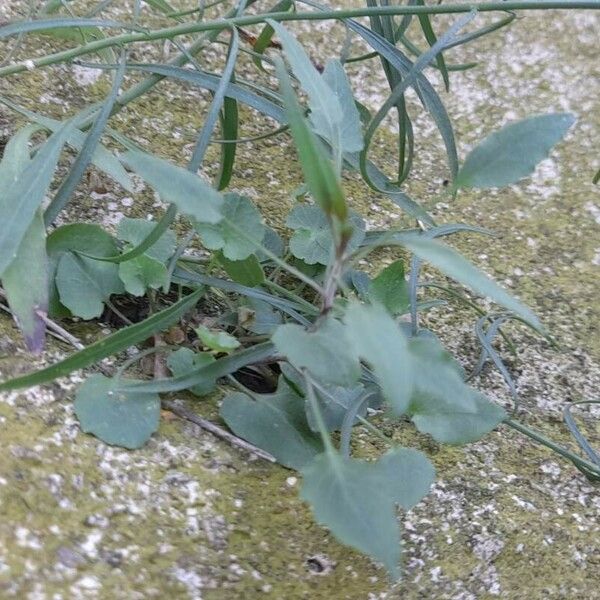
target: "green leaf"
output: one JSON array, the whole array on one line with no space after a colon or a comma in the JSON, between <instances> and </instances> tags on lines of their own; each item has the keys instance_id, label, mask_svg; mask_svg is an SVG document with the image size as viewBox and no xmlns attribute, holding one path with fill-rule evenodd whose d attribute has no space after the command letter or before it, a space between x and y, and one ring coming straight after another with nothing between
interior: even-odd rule
<instances>
[{"instance_id":1,"label":"green leaf","mask_svg":"<svg viewBox=\"0 0 600 600\"><path fill-rule=\"evenodd\" d=\"M532 173L538 163L547 156L552 147L561 140L576 120L574 115L567 113L557 113L531 117L503 127L490 135L469 153L455 180L455 188L484 188L501 187L514 183Z\"/></svg>"},{"instance_id":2,"label":"green leaf","mask_svg":"<svg viewBox=\"0 0 600 600\"><path fill-rule=\"evenodd\" d=\"M348 410L352 407L359 397L364 394L365 388L360 383L351 387L345 387L321 383L319 388L314 390L316 399L319 405L321 416L328 431L335 431L340 429ZM281 363L281 369L282 375L293 388L305 398L305 406L307 421L312 431L319 432L318 422L306 390L305 378L287 364ZM359 414L363 417L366 413L366 405Z\"/></svg>"},{"instance_id":3,"label":"green leaf","mask_svg":"<svg viewBox=\"0 0 600 600\"><path fill-rule=\"evenodd\" d=\"M396 414L404 414L408 408L413 388L413 377L407 340L395 321L381 305L363 305L356 303L351 303L346 311L344 318L349 339L355 352L371 366L382 390L384 396Z\"/></svg>"},{"instance_id":4,"label":"green leaf","mask_svg":"<svg viewBox=\"0 0 600 600\"><path fill-rule=\"evenodd\" d=\"M299 470L306 466L317 455L324 450L320 437L312 432L308 426L304 410L304 400L289 387L283 378L280 378L277 391L272 394L255 394L252 399L244 393L231 393L224 398L220 411L221 416L232 431L237 435L273 455L279 463L289 468Z\"/></svg>"},{"instance_id":5,"label":"green leaf","mask_svg":"<svg viewBox=\"0 0 600 600\"><path fill-rule=\"evenodd\" d=\"M304 480L300 496L311 504L316 520L330 529L339 540L384 564L394 581L400 576L399 564L401 543L396 511L397 503L408 510L428 492L434 479L434 468L424 455L412 449L394 449L377 461L371 462L344 458L335 452L327 452L319 456L303 470Z\"/></svg>"},{"instance_id":6,"label":"green leaf","mask_svg":"<svg viewBox=\"0 0 600 600\"><path fill-rule=\"evenodd\" d=\"M347 332L343 324L329 316L319 327L316 331L310 332L299 325L293 324L286 324L278 327L272 339L278 351L287 358L288 362L298 369L307 369L314 378L319 381L344 386L358 381L361 372L357 354L353 350L352 346L349 342Z\"/></svg>"},{"instance_id":7,"label":"green leaf","mask_svg":"<svg viewBox=\"0 0 600 600\"><path fill-rule=\"evenodd\" d=\"M125 289L120 279L118 266L110 263L101 262L78 256L71 252L65 252L59 260L55 280L61 303L73 314L87 320L101 316L104 308L104 302L113 294L122 293Z\"/></svg>"},{"instance_id":8,"label":"green leaf","mask_svg":"<svg viewBox=\"0 0 600 600\"><path fill-rule=\"evenodd\" d=\"M408 234L400 238L401 243L420 258L431 263L445 274L466 286L482 296L487 296L497 303L503 306L528 322L538 331L543 332L543 327L532 311L517 300L452 248L438 241L419 235Z\"/></svg>"},{"instance_id":9,"label":"green leaf","mask_svg":"<svg viewBox=\"0 0 600 600\"><path fill-rule=\"evenodd\" d=\"M302 168L305 181L313 197L328 217L334 217L342 224L346 219L348 210L344 193L333 165L322 144L307 126L302 111L292 88L289 78L281 61L276 61L277 73L291 131Z\"/></svg>"},{"instance_id":10,"label":"green leaf","mask_svg":"<svg viewBox=\"0 0 600 600\"><path fill-rule=\"evenodd\" d=\"M174 8L170 6L170 4L164 0L144 0L144 2L153 8L167 15L175 12Z\"/></svg>"},{"instance_id":11,"label":"green leaf","mask_svg":"<svg viewBox=\"0 0 600 600\"><path fill-rule=\"evenodd\" d=\"M95 41L104 39L105 37L100 28L91 26L84 27L67 27L42 30L37 31L37 34L57 39L70 41L79 44L86 43L90 43ZM104 62L109 63L114 62L114 54L111 48L103 48L97 52Z\"/></svg>"},{"instance_id":12,"label":"green leaf","mask_svg":"<svg viewBox=\"0 0 600 600\"><path fill-rule=\"evenodd\" d=\"M268 24L266 24L254 43L253 48L254 53L261 55L264 54L265 50L270 46L274 31L272 27ZM287 12L293 4L293 0L281 0L275 4L268 12L272 13L275 12ZM254 56L253 61L255 65L264 71L261 58L258 56Z\"/></svg>"},{"instance_id":13,"label":"green leaf","mask_svg":"<svg viewBox=\"0 0 600 600\"><path fill-rule=\"evenodd\" d=\"M19 246L31 223L42 201L51 182L63 147L73 127L72 122L67 122L43 144L41 148L20 174L15 184L0 190L0 278L8 266L16 257Z\"/></svg>"},{"instance_id":14,"label":"green leaf","mask_svg":"<svg viewBox=\"0 0 600 600\"><path fill-rule=\"evenodd\" d=\"M190 374L196 370L214 362L215 358L212 354L203 352L199 353L184 347L170 354L167 359L167 365L174 377L178 377ZM198 396L204 396L213 392L216 388L216 378L207 378L205 382L199 383L190 388L190 392Z\"/></svg>"},{"instance_id":15,"label":"green leaf","mask_svg":"<svg viewBox=\"0 0 600 600\"><path fill-rule=\"evenodd\" d=\"M183 168L152 155L138 151L129 151L121 159L123 163L134 171L149 185L156 190L165 201L176 204L180 212L200 223L218 223L221 219L221 213L223 201L221 194L215 190L198 176Z\"/></svg>"},{"instance_id":16,"label":"green leaf","mask_svg":"<svg viewBox=\"0 0 600 600\"><path fill-rule=\"evenodd\" d=\"M341 121L340 125L341 147L342 151L346 153L358 152L362 150L364 145L360 115L353 96L352 90L342 64L336 59L329 59L326 64L323 72L322 77L334 94L340 104L341 110Z\"/></svg>"},{"instance_id":17,"label":"green leaf","mask_svg":"<svg viewBox=\"0 0 600 600\"><path fill-rule=\"evenodd\" d=\"M294 75L298 80L309 98L309 104L311 111L310 120L314 130L332 144L334 148L342 149L341 138L342 108L335 94L315 67L306 53L294 36L287 31L284 26L271 20L266 21L274 29L283 47L287 59Z\"/></svg>"},{"instance_id":18,"label":"green leaf","mask_svg":"<svg viewBox=\"0 0 600 600\"><path fill-rule=\"evenodd\" d=\"M240 342L236 338L221 330L212 330L200 324L195 330L199 338L204 346L215 352L224 353L230 353L240 346Z\"/></svg>"},{"instance_id":19,"label":"green leaf","mask_svg":"<svg viewBox=\"0 0 600 600\"><path fill-rule=\"evenodd\" d=\"M55 279L59 261L63 254L70 251L77 253L83 253L106 257L115 255L118 251L115 239L99 225L83 223L73 223L56 228L48 237L46 246L49 259L50 300L49 307L49 313L54 319L71 315L68 309L61 304L56 286Z\"/></svg>"},{"instance_id":20,"label":"green leaf","mask_svg":"<svg viewBox=\"0 0 600 600\"><path fill-rule=\"evenodd\" d=\"M18 249L16 258L7 267L2 278L2 284L6 293L8 303L26 343L28 350L35 353L41 352L44 347L46 324L36 312L48 313L48 267L45 246L46 231L39 209L24 236ZM16 184L22 172L30 162L29 141L32 135L41 128L36 125L29 125L18 131L7 143L0 164L0 189L7 189Z\"/></svg>"},{"instance_id":21,"label":"green leaf","mask_svg":"<svg viewBox=\"0 0 600 600\"><path fill-rule=\"evenodd\" d=\"M292 209L286 221L286 225L295 231L288 244L293 255L309 264L321 264L326 265L330 263L334 247L334 242L331 228L326 216L318 206L299 204ZM365 222L358 214L351 212L349 219L354 228L352 236L346 247L349 254L357 249L365 238Z\"/></svg>"},{"instance_id":22,"label":"green leaf","mask_svg":"<svg viewBox=\"0 0 600 600\"><path fill-rule=\"evenodd\" d=\"M44 369L0 383L0 392L43 384L67 375L76 370L85 368L107 357L118 353L137 343L145 340L153 334L171 325L189 310L193 308L202 294L204 290L198 289L171 306L141 322L122 329L92 344L84 349L69 356L65 359Z\"/></svg>"},{"instance_id":23,"label":"green leaf","mask_svg":"<svg viewBox=\"0 0 600 600\"><path fill-rule=\"evenodd\" d=\"M18 250L17 256L6 269L2 278L2 284L6 293L7 300L13 314L24 337L27 348L34 353L41 353L44 347L46 324L37 313L47 314L49 299L48 270L48 261L46 253L46 234L42 212L38 210L22 240Z\"/></svg>"},{"instance_id":24,"label":"green leaf","mask_svg":"<svg viewBox=\"0 0 600 600\"><path fill-rule=\"evenodd\" d=\"M167 267L161 262L144 254L131 260L120 263L117 268L118 276L124 285L125 291L135 296L143 296L149 288L157 290L163 287L167 287L169 283L169 276Z\"/></svg>"},{"instance_id":25,"label":"green leaf","mask_svg":"<svg viewBox=\"0 0 600 600\"><path fill-rule=\"evenodd\" d=\"M120 221L117 227L117 238L132 245L134 247L139 246L154 230L157 224L153 221L124 217ZM169 258L173 255L176 247L176 236L173 231L167 230L149 248L145 250L144 254L162 263L166 263Z\"/></svg>"},{"instance_id":26,"label":"green leaf","mask_svg":"<svg viewBox=\"0 0 600 600\"><path fill-rule=\"evenodd\" d=\"M106 443L132 449L140 448L158 428L160 413L160 400L158 395L153 393L137 394L127 394L117 389L118 381L95 373L87 379L77 392L74 404L74 409L83 431L94 435Z\"/></svg>"},{"instance_id":27,"label":"green leaf","mask_svg":"<svg viewBox=\"0 0 600 600\"><path fill-rule=\"evenodd\" d=\"M265 282L265 274L256 255L252 254L243 260L233 261L228 259L219 252L216 256L218 262L232 280L243 285L251 287L255 287Z\"/></svg>"},{"instance_id":28,"label":"green leaf","mask_svg":"<svg viewBox=\"0 0 600 600\"><path fill-rule=\"evenodd\" d=\"M253 254L264 238L265 230L260 212L248 198L234 193L225 194L225 199L222 209L223 220L219 224L196 223L195 227L201 237L203 245L207 248L213 250L221 250L225 258L233 261L245 259Z\"/></svg>"},{"instance_id":29,"label":"green leaf","mask_svg":"<svg viewBox=\"0 0 600 600\"><path fill-rule=\"evenodd\" d=\"M371 300L381 304L393 315L403 314L409 311L410 307L410 302L408 286L405 277L404 264L402 260L398 260L385 268L373 279L368 290L368 296Z\"/></svg>"},{"instance_id":30,"label":"green leaf","mask_svg":"<svg viewBox=\"0 0 600 600\"><path fill-rule=\"evenodd\" d=\"M475 441L493 429L507 417L506 412L499 406L491 402L483 395L471 389L463 399L460 407L446 396L433 396L416 394L409 409L409 413L414 424L422 433L428 433L439 442L450 444L463 444Z\"/></svg>"},{"instance_id":31,"label":"green leaf","mask_svg":"<svg viewBox=\"0 0 600 600\"><path fill-rule=\"evenodd\" d=\"M105 173L129 192L133 192L134 188L132 181L119 161L113 153L100 144L94 150L92 158L92 162L97 168ZM53 132L59 130L63 124L59 121L44 116L19 106L11 102L7 98L0 97L0 101L15 111L23 115L34 122ZM87 138L87 134L77 129L73 129L69 134L67 140L67 144L76 150L81 151Z\"/></svg>"},{"instance_id":32,"label":"green leaf","mask_svg":"<svg viewBox=\"0 0 600 600\"><path fill-rule=\"evenodd\" d=\"M410 364L413 374L414 389L407 412L419 430L430 434L440 443L463 444L477 440L500 423L507 416L502 408L492 403L465 383L463 369L443 347L435 335L422 329L417 337L409 339Z\"/></svg>"}]
</instances>

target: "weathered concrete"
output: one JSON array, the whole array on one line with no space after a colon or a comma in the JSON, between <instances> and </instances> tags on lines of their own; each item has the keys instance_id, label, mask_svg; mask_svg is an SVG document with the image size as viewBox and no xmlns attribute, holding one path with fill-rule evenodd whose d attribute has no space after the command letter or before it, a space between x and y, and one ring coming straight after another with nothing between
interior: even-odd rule
<instances>
[{"instance_id":1,"label":"weathered concrete","mask_svg":"<svg viewBox=\"0 0 600 600\"><path fill-rule=\"evenodd\" d=\"M0 597L5 598L378 598L600 598L598 534L600 511L599 492L565 461L503 428L467 448L441 447L405 428L393 432L398 441L424 449L436 464L439 480L430 496L404 517L405 579L390 589L384 572L356 553L342 547L311 520L309 512L296 498L298 484L288 471L250 459L187 423L167 418L146 448L132 453L107 446L79 431L71 409L72 390L82 378L78 375L48 387L0 397ZM600 191L590 183L597 164L600 117L597 50L598 18L588 13L528 14L506 31L449 54L451 61L480 60L478 69L453 75L448 104L463 151L504 122L533 113L570 109L580 117L565 143L524 183L504 191L460 195L454 202L442 195L446 171L437 136L426 119L417 117L418 161L409 190L444 222L464 221L490 227L500 235L492 240L468 236L454 241L458 247L537 310L560 344L559 349L516 329L517 357L509 361L523 399L520 417L560 442L572 445L559 416L565 401L598 397L600 389L600 352L598 292ZM181 162L189 155L207 97L177 84L162 84L155 93L129 107L113 124L154 151ZM287 143L279 139L240 146L234 187L254 197L271 224L281 227L300 175ZM0 80L1 93L45 114L60 116L106 94L108 82L80 69L58 67ZM108 193L99 195L96 180L81 188L65 219L116 222L122 213L142 215L152 212L156 199L144 190L131 199L102 178ZM473 315L454 305L432 312L429 321L465 364L473 364L476 349L472 333ZM8 317L0 317L0 371L2 378L33 368ZM394 222L400 215L390 204L370 194L355 176L346 183L351 202L375 225ZM358 97L376 109L386 89L372 65L351 68ZM317 58L330 53L340 31L327 25L295 27ZM498 374L488 370L478 384L500 403L509 401ZM391 173L390 133L383 133L374 154ZM14 58L23 58L61 45L30 39ZM358 434L355 449L368 457L378 451L378 440ZM263 121L244 111L244 136L263 129ZM21 120L0 107L0 125L11 133ZM53 342L39 365L54 361L69 350ZM600 433L597 417L586 421L587 432L597 445ZM196 408L214 419L218 395ZM315 575L306 560L321 555L327 569ZM13 18L23 2L0 7L0 18ZM97 328L83 327L80 335L101 335ZM206 59L220 61L212 50Z\"/></svg>"}]
</instances>

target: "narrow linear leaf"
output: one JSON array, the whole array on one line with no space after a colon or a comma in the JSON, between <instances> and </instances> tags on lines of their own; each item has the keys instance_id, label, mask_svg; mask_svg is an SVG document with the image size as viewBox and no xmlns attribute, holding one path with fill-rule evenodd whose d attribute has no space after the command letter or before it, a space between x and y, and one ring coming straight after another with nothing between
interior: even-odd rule
<instances>
[{"instance_id":1,"label":"narrow linear leaf","mask_svg":"<svg viewBox=\"0 0 600 600\"><path fill-rule=\"evenodd\" d=\"M133 192L134 188L133 184L129 176L115 155L106 148L102 144L98 144L93 154L92 161L97 168L105 173L129 192ZM0 97L0 102L34 122L55 133L62 126L61 122L44 116L19 106L5 98ZM79 130L75 129L68 135L67 144L80 152L84 145L86 138L86 134Z\"/></svg>"},{"instance_id":2,"label":"narrow linear leaf","mask_svg":"<svg viewBox=\"0 0 600 600\"><path fill-rule=\"evenodd\" d=\"M408 234L401 237L401 243L420 258L431 263L445 274L473 290L480 295L489 297L496 302L521 317L539 331L543 333L543 327L538 319L532 311L513 297L506 291L452 248L440 242L418 235Z\"/></svg>"},{"instance_id":3,"label":"narrow linear leaf","mask_svg":"<svg viewBox=\"0 0 600 600\"><path fill-rule=\"evenodd\" d=\"M65 376L76 370L85 368L107 357L122 351L137 343L145 340L154 333L163 329L174 323L184 314L194 306L204 291L200 288L170 307L137 324L122 329L94 343L82 350L73 354L61 361L44 369L0 383L0 391L5 391L38 385L50 382L59 377Z\"/></svg>"},{"instance_id":4,"label":"narrow linear leaf","mask_svg":"<svg viewBox=\"0 0 600 600\"><path fill-rule=\"evenodd\" d=\"M275 349L272 343L264 342L218 359L208 365L199 367L192 372L178 377L135 383L127 383L122 385L123 391L144 393L148 392L165 393L189 389L196 385L205 383L210 378L217 379L233 373L246 366L268 360L274 353Z\"/></svg>"},{"instance_id":5,"label":"narrow linear leaf","mask_svg":"<svg viewBox=\"0 0 600 600\"><path fill-rule=\"evenodd\" d=\"M87 168L92 160L116 101L125 73L125 52L121 56L121 62L115 74L111 90L95 120L85 140L79 153L68 174L63 180L60 186L45 212L45 221L47 225L53 223L60 212L69 201Z\"/></svg>"},{"instance_id":6,"label":"narrow linear leaf","mask_svg":"<svg viewBox=\"0 0 600 600\"><path fill-rule=\"evenodd\" d=\"M45 30L50 30L60 28L101 27L99 28L116 28L128 30L139 30L139 27L110 20L78 18L58 18L54 19L43 19L32 21L21 21L13 23L0 27L0 39L24 33L28 33Z\"/></svg>"}]
</instances>

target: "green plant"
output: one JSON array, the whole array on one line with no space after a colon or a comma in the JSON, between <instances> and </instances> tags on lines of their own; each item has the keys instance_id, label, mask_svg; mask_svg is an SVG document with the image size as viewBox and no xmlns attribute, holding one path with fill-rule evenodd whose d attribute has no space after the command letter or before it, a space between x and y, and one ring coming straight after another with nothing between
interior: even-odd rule
<instances>
[{"instance_id":1,"label":"green plant","mask_svg":"<svg viewBox=\"0 0 600 600\"><path fill-rule=\"evenodd\" d=\"M438 238L465 231L489 233L465 224L438 225L423 207L400 188L411 172L414 139L405 96L410 87L435 123L445 147L454 195L464 188L491 188L510 184L530 174L575 121L573 114L542 114L502 128L485 139L459 164L452 126L441 99L424 74L425 67L438 68L448 88L450 71L474 66L448 64L443 52L510 24L515 9L600 8L598 2L510 2L475 5L426 6L421 2L398 6L369 1L364 9L334 11L305 0L315 11L299 12L295 2L284 0L267 12L244 14L253 1L242 2L214 20L205 20L202 8L177 13L163 0L147 3L179 24L149 32L138 24L140 2L135 3L133 24L122 24L96 17L111 4L103 1L86 18L54 16L64 3L46 2L42 18L0 27L0 38L34 33L57 36L78 44L69 50L0 67L0 77L89 55L97 55L97 62L85 64L113 72L113 86L104 103L86 108L63 123L25 109L3 97L0 101L31 121L8 142L0 168L0 280L30 351L42 351L48 317L94 319L108 307L127 326L49 368L1 383L0 391L41 384L92 364L154 336L155 346L135 356L166 352L171 377L165 377L160 359L154 381L128 378L129 360L112 376L92 374L78 390L74 406L83 428L109 443L135 449L145 443L158 427L161 393L188 390L200 397L211 393L223 376L240 390L225 395L220 414L234 433L272 455L279 463L303 473L302 497L312 505L316 517L344 542L382 562L393 577L398 577L400 550L396 505L409 509L427 493L434 478L434 468L422 452L396 447L369 419L370 409L385 409L390 421L410 420L418 430L445 444L471 443L504 422L561 453L590 477L600 478L599 459L570 418L569 424L590 461L561 448L509 417L505 410L468 385L466 374L432 331L419 327L419 314L440 303L437 298L418 298L420 266L423 260L479 295L489 297L507 312L480 316L475 328L483 350L477 371L489 357L497 366L517 399L514 383L491 341L506 321L513 318L546 336L541 323L530 310ZM284 241L248 197L226 191L234 168L238 138L238 104L246 104L280 124L271 136L291 132L305 181L286 223L292 234ZM146 152L107 124L114 114L165 78L179 79L212 92L213 98L186 169ZM391 93L375 116L355 101L342 59L316 66L282 21L338 19L373 50L369 55L342 58L347 61L380 59ZM124 218L113 233L95 224L74 223L53 227L90 163L129 190L133 172L170 204L158 221ZM417 222L414 228L367 231L363 218L351 209L344 193L345 172L358 171L368 187L392 200ZM392 180L368 158L374 135L391 110L397 115L397 174ZM129 62L127 44L177 38L185 34L197 35L169 65ZM235 76L243 26L262 26L249 52L259 72L268 68L278 76L278 90ZM191 312L201 299L220 307L215 320L192 327L194 344L185 339L174 349L159 333ZM374 462L353 457L351 439L354 426L359 423L392 447ZM399 247L411 255L408 282L402 257L372 277L358 269L359 261L380 247ZM196 60L224 31L229 42L225 65L218 75L204 70ZM218 124L221 131L221 169L212 185L197 174ZM147 298L152 316L132 324L113 301L116 294ZM65 145L78 154L45 209L41 208ZM241 369L278 379L272 393L259 393L241 383ZM459 34L482 10L508 13L494 24ZM437 36L429 16L440 13L463 13L443 35ZM406 32L414 15L428 49L421 52ZM127 71L148 74L140 83L120 93ZM190 224L186 235L178 237L171 227L178 214ZM125 150L117 156L100 143L104 135ZM205 253L184 253L197 238ZM287 62L266 52L280 44ZM307 101L303 107L293 86L292 75ZM117 28L130 32L109 37L102 32ZM370 16L371 29L352 18ZM418 56L413 63L402 49ZM468 297L451 289L466 304Z\"/></svg>"}]
</instances>

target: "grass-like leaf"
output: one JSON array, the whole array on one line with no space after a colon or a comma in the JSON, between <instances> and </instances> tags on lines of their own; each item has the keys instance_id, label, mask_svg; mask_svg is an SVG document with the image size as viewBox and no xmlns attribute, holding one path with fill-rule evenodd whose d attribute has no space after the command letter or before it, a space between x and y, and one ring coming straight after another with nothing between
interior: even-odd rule
<instances>
[{"instance_id":1,"label":"grass-like leaf","mask_svg":"<svg viewBox=\"0 0 600 600\"><path fill-rule=\"evenodd\" d=\"M15 183L0 191L0 278L8 266L16 257L19 246L33 219L41 203L52 180L62 149L74 127L71 122L66 122L57 132L52 135L23 170Z\"/></svg>"},{"instance_id":2,"label":"grass-like leaf","mask_svg":"<svg viewBox=\"0 0 600 600\"><path fill-rule=\"evenodd\" d=\"M174 323L184 314L194 306L204 291L200 289L190 294L172 306L160 312L141 322L122 329L94 343L82 350L73 354L61 361L44 369L0 383L0 391L29 387L50 382L59 377L66 376L72 372L89 366L107 357L122 351L137 343L145 340L154 333L163 329Z\"/></svg>"}]
</instances>

